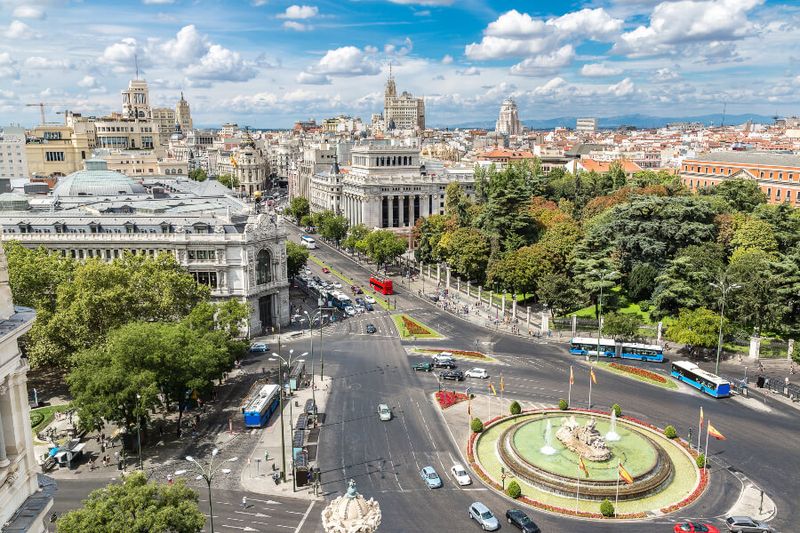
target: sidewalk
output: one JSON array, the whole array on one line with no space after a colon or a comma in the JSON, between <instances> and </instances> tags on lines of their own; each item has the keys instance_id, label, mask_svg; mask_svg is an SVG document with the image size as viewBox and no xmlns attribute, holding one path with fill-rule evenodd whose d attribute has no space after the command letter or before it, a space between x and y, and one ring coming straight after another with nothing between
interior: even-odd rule
<instances>
[{"instance_id":1,"label":"sidewalk","mask_svg":"<svg viewBox=\"0 0 800 533\"><path fill-rule=\"evenodd\" d=\"M281 451L281 427L280 416L276 415L270 425L261 430L258 441L241 473L241 485L245 490L266 495L291 496L296 498L317 499L322 496L315 496L311 484L293 490L291 475L292 426L303 411L306 401L312 398L311 387L295 391L291 397L284 401L284 435L286 451L286 481L276 485L272 478L273 473L282 469ZM324 422L327 400L332 381L331 376L326 376L320 381L317 377L315 395L319 416ZM307 430L304 448L308 449L313 447L314 453L309 453L309 464L315 465L318 453L319 429ZM267 453L268 459L264 460Z\"/></svg>"}]
</instances>

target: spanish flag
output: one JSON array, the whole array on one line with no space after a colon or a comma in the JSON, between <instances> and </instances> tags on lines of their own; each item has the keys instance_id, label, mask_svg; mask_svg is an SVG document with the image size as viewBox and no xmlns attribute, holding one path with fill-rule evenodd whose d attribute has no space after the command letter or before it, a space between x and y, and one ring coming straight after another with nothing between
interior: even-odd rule
<instances>
[{"instance_id":1,"label":"spanish flag","mask_svg":"<svg viewBox=\"0 0 800 533\"><path fill-rule=\"evenodd\" d=\"M624 480L626 484L632 484L634 481L632 477L622 465L621 462L618 465L618 471L620 478Z\"/></svg>"},{"instance_id":2,"label":"spanish flag","mask_svg":"<svg viewBox=\"0 0 800 533\"><path fill-rule=\"evenodd\" d=\"M579 457L579 466L580 470L584 473L587 478L589 477L589 473L587 468L584 462L582 457Z\"/></svg>"},{"instance_id":3,"label":"spanish flag","mask_svg":"<svg viewBox=\"0 0 800 533\"><path fill-rule=\"evenodd\" d=\"M704 422L704 419L703 408L701 405L700 410L700 426L702 426Z\"/></svg>"},{"instance_id":4,"label":"spanish flag","mask_svg":"<svg viewBox=\"0 0 800 533\"><path fill-rule=\"evenodd\" d=\"M504 392L504 379L502 375L500 377L500 381L499 383L501 392Z\"/></svg>"},{"instance_id":5,"label":"spanish flag","mask_svg":"<svg viewBox=\"0 0 800 533\"><path fill-rule=\"evenodd\" d=\"M570 366L570 371L569 384L572 385L574 384L574 377L573 368L574 367Z\"/></svg>"},{"instance_id":6,"label":"spanish flag","mask_svg":"<svg viewBox=\"0 0 800 533\"><path fill-rule=\"evenodd\" d=\"M593 368L590 368L590 375L591 379L594 384L597 384L596 376Z\"/></svg>"},{"instance_id":7,"label":"spanish flag","mask_svg":"<svg viewBox=\"0 0 800 533\"><path fill-rule=\"evenodd\" d=\"M493 384L493 383L490 382L489 385L489 387L492 393L496 396L497 394L496 390Z\"/></svg>"},{"instance_id":8,"label":"spanish flag","mask_svg":"<svg viewBox=\"0 0 800 533\"><path fill-rule=\"evenodd\" d=\"M726 437L723 435L715 428L712 425L709 420L707 430L709 435L713 437L718 440L726 440Z\"/></svg>"},{"instance_id":9,"label":"spanish flag","mask_svg":"<svg viewBox=\"0 0 800 533\"><path fill-rule=\"evenodd\" d=\"M230 160L230 161L234 169L238 168L238 163L237 161L231 153Z\"/></svg>"}]
</instances>

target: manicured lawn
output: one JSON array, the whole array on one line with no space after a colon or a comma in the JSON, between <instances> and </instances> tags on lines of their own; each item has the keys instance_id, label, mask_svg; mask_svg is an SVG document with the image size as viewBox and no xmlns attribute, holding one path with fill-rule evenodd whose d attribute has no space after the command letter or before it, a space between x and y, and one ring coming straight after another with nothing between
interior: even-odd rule
<instances>
[{"instance_id":1,"label":"manicured lawn","mask_svg":"<svg viewBox=\"0 0 800 533\"><path fill-rule=\"evenodd\" d=\"M625 294L623 294L620 287L614 287L610 292L616 296L618 306L613 307L607 306L608 302L605 294L603 300L604 304L603 309L604 314L611 311L615 311L622 314L639 314L645 324L656 324L657 321L654 322L647 311L642 311L638 303L630 301ZM590 305L568 315L574 314L579 318L590 318L596 320L595 309L595 305Z\"/></svg>"},{"instance_id":2,"label":"manicured lawn","mask_svg":"<svg viewBox=\"0 0 800 533\"><path fill-rule=\"evenodd\" d=\"M47 406L31 410L31 415L32 432L34 436L48 425L53 419L56 412L62 412L68 410L71 404L61 404L59 405Z\"/></svg>"},{"instance_id":3,"label":"manicured lawn","mask_svg":"<svg viewBox=\"0 0 800 533\"><path fill-rule=\"evenodd\" d=\"M410 338L425 339L434 339L443 338L443 336L431 328L405 314L396 314L391 316L402 339Z\"/></svg>"},{"instance_id":4,"label":"manicured lawn","mask_svg":"<svg viewBox=\"0 0 800 533\"><path fill-rule=\"evenodd\" d=\"M639 375L616 368L612 367L610 362L599 362L595 363L600 369L611 372L624 377L663 388L676 390L678 387L674 380L670 377L666 375L666 382L664 383Z\"/></svg>"}]
</instances>

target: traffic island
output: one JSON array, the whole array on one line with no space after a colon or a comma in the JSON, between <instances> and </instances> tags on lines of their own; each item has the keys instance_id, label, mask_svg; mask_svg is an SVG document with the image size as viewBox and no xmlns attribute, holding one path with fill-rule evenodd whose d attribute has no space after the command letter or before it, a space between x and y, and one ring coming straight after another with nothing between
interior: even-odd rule
<instances>
[{"instance_id":1,"label":"traffic island","mask_svg":"<svg viewBox=\"0 0 800 533\"><path fill-rule=\"evenodd\" d=\"M450 354L455 358L478 362L493 363L499 362L494 358L481 352L475 351L448 349L450 348L434 349L420 348L416 347L412 349L412 353L429 356L437 355L443 352Z\"/></svg>"},{"instance_id":2,"label":"traffic island","mask_svg":"<svg viewBox=\"0 0 800 533\"><path fill-rule=\"evenodd\" d=\"M438 332L406 314L393 314L392 319L401 338L402 339L440 339L445 337Z\"/></svg>"}]
</instances>

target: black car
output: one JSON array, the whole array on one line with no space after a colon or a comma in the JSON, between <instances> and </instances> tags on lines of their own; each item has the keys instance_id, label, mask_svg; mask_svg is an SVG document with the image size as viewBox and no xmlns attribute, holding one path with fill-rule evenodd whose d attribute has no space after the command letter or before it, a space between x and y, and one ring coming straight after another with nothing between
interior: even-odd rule
<instances>
[{"instance_id":1,"label":"black car","mask_svg":"<svg viewBox=\"0 0 800 533\"><path fill-rule=\"evenodd\" d=\"M457 366L453 360L441 360L433 359L433 367L438 368L455 369Z\"/></svg>"},{"instance_id":2,"label":"black car","mask_svg":"<svg viewBox=\"0 0 800 533\"><path fill-rule=\"evenodd\" d=\"M462 381L465 379L463 371L457 370L447 370L440 373L440 378L444 380L445 379L449 380Z\"/></svg>"},{"instance_id":3,"label":"black car","mask_svg":"<svg viewBox=\"0 0 800 533\"><path fill-rule=\"evenodd\" d=\"M506 511L506 516L508 523L515 526L525 533L541 533L540 529L523 511L516 509L511 509Z\"/></svg>"},{"instance_id":4,"label":"black car","mask_svg":"<svg viewBox=\"0 0 800 533\"><path fill-rule=\"evenodd\" d=\"M369 334L373 334L376 333L377 329L376 328L373 324L369 323L371 324L367 324L366 328L366 332Z\"/></svg>"}]
</instances>

